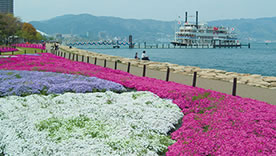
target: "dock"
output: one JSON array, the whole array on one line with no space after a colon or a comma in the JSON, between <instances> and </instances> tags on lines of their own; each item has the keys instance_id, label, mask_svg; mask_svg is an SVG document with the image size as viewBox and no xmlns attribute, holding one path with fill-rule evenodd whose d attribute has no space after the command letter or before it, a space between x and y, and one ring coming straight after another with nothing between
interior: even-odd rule
<instances>
[{"instance_id":1,"label":"dock","mask_svg":"<svg viewBox=\"0 0 276 156\"><path fill-rule=\"evenodd\" d=\"M68 43L65 45L69 46L80 47L78 48L84 47L94 49L127 49L125 48L134 49L205 49L224 48L243 48L241 47L249 48L251 47L250 43L244 44L224 44L204 45L174 45L170 43L149 43L145 42L141 43L135 43L125 42L117 43L99 42L76 42L72 43Z\"/></svg>"},{"instance_id":2,"label":"dock","mask_svg":"<svg viewBox=\"0 0 276 156\"><path fill-rule=\"evenodd\" d=\"M221 48L239 48L246 47L251 48L250 43L245 44L241 43L234 43L236 44L231 43L223 44L222 42L218 42L212 41L212 44L205 44L183 45L177 45L170 43L154 43L140 42L134 43L133 40L132 35L129 35L129 40L127 41L120 41L122 42L116 41L101 41L81 42L76 42L66 43L67 46L72 46L76 47L76 46L81 48L83 46L93 49L114 49L118 48L118 49L122 48L137 49L173 49L171 48L178 49L195 49L199 48L202 49Z\"/></svg>"}]
</instances>

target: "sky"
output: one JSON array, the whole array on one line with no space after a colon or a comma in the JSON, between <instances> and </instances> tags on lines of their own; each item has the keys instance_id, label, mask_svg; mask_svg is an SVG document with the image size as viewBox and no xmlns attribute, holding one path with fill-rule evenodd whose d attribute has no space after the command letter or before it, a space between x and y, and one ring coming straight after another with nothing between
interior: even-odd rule
<instances>
[{"instance_id":1,"label":"sky","mask_svg":"<svg viewBox=\"0 0 276 156\"><path fill-rule=\"evenodd\" d=\"M61 16L67 14L79 14L86 13L98 16L112 16L130 19L152 19L166 21L174 21L179 16L184 19L184 14L187 10L189 16L195 16L195 12L199 10L199 20L202 22L223 19L258 18L265 17L276 17L276 0L96 0L25 0L14 0L15 5L14 8L15 16L20 17L24 22L48 20L57 16ZM194 19L194 17L189 17L190 21Z\"/></svg>"}]
</instances>

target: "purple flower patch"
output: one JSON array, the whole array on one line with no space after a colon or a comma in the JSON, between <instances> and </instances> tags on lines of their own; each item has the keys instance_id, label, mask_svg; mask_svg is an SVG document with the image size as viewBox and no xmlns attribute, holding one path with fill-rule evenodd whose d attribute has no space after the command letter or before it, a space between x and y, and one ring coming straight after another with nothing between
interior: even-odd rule
<instances>
[{"instance_id":1,"label":"purple flower patch","mask_svg":"<svg viewBox=\"0 0 276 156\"><path fill-rule=\"evenodd\" d=\"M94 77L88 77L80 75L75 75L59 73L48 72L28 71L20 71L0 70L0 96L6 96L13 95L24 96L32 94L61 94L67 92L85 93L86 92L102 91L111 90L117 92L127 91L123 86L117 83L101 79Z\"/></svg>"}]
</instances>

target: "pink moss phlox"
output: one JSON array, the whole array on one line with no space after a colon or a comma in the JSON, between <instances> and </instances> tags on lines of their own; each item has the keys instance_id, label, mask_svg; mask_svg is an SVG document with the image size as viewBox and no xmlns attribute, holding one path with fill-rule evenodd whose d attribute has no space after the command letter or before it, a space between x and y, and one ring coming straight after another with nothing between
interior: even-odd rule
<instances>
[{"instance_id":1,"label":"pink moss phlox","mask_svg":"<svg viewBox=\"0 0 276 156\"><path fill-rule=\"evenodd\" d=\"M11 52L18 51L18 49L11 47L0 47L0 53L3 52Z\"/></svg>"},{"instance_id":2,"label":"pink moss phlox","mask_svg":"<svg viewBox=\"0 0 276 156\"><path fill-rule=\"evenodd\" d=\"M45 45L41 44L32 44L21 43L17 44L12 44L12 46L20 47L27 48L32 48L45 50L46 46L45 48Z\"/></svg>"}]
</instances>

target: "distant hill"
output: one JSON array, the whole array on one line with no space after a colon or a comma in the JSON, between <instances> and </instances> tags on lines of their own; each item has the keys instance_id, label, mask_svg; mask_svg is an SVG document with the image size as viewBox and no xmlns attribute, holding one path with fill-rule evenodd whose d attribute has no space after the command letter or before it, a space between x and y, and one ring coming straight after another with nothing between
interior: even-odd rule
<instances>
[{"instance_id":1,"label":"distant hill","mask_svg":"<svg viewBox=\"0 0 276 156\"><path fill-rule=\"evenodd\" d=\"M83 37L87 37L91 39L104 39L116 37L127 38L131 33L135 40L144 41L153 41L159 38L169 38L173 37L174 33L174 25L172 22L168 22L152 20L143 20L129 19L125 19L114 17L99 17L87 14L82 14L80 15L67 15L61 16L45 21L37 21L29 22L36 28L48 34L54 34L58 33L65 34L74 34L79 35ZM166 36L170 34L172 36Z\"/></svg>"},{"instance_id":2,"label":"distant hill","mask_svg":"<svg viewBox=\"0 0 276 156\"><path fill-rule=\"evenodd\" d=\"M119 37L123 39L129 37L127 36L131 34L136 42L150 41L154 42L159 41L168 42L174 38L175 25L175 21L142 20L132 19L125 19L114 17L103 17L95 16L88 14L81 14L79 15L67 15L56 17L52 19L44 21L35 21L29 22L36 28L48 34L72 34L77 35L90 40L106 39L110 38ZM236 32L237 32L240 39L247 42L249 37L251 41L262 42L265 40L276 40L276 17L272 17L270 18L248 19L220 20L207 22L209 25L216 26L227 26L235 28Z\"/></svg>"}]
</instances>

